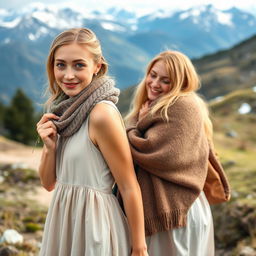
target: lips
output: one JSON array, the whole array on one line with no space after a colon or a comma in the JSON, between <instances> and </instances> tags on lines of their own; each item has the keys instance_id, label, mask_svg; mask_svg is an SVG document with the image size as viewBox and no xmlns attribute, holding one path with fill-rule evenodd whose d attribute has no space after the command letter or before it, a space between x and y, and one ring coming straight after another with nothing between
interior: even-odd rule
<instances>
[{"instance_id":1,"label":"lips","mask_svg":"<svg viewBox=\"0 0 256 256\"><path fill-rule=\"evenodd\" d=\"M160 91L156 90L154 90L154 89L150 87L150 89L151 93L157 95L161 93Z\"/></svg>"},{"instance_id":2,"label":"lips","mask_svg":"<svg viewBox=\"0 0 256 256\"><path fill-rule=\"evenodd\" d=\"M78 84L79 83L63 83L66 88L71 89L75 88Z\"/></svg>"}]
</instances>

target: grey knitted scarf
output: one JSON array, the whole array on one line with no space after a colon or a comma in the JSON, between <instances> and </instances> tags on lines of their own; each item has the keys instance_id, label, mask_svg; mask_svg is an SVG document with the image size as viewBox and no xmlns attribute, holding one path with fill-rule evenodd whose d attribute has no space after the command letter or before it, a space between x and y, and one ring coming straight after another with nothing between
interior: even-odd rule
<instances>
[{"instance_id":1,"label":"grey knitted scarf","mask_svg":"<svg viewBox=\"0 0 256 256\"><path fill-rule=\"evenodd\" d=\"M54 113L55 115L60 116L60 120L53 120L53 121L57 128L58 134L65 137L68 137L74 134L81 126L94 106L99 102L103 100L107 100L111 101L116 104L118 102L118 98L120 90L114 87L115 84L113 80L107 77L102 77L93 80L89 86L84 89L77 95L73 97L69 97L63 93L53 102L50 108L50 112Z\"/></svg>"}]
</instances>

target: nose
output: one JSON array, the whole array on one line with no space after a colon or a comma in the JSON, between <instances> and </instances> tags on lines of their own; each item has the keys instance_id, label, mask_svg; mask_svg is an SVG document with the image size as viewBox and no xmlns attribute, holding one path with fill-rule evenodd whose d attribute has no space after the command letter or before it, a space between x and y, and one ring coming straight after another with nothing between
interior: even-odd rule
<instances>
[{"instance_id":1,"label":"nose","mask_svg":"<svg viewBox=\"0 0 256 256\"><path fill-rule=\"evenodd\" d=\"M74 72L71 68L67 68L65 74L64 73L64 78L68 80L72 80L75 76Z\"/></svg>"},{"instance_id":2,"label":"nose","mask_svg":"<svg viewBox=\"0 0 256 256\"><path fill-rule=\"evenodd\" d=\"M156 88L160 86L159 80L156 78L151 81L151 86Z\"/></svg>"}]
</instances>

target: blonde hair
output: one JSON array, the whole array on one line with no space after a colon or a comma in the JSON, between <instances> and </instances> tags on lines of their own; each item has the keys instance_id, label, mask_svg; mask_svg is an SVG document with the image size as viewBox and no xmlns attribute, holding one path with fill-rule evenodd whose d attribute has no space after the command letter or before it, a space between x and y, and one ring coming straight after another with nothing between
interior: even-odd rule
<instances>
[{"instance_id":1,"label":"blonde hair","mask_svg":"<svg viewBox=\"0 0 256 256\"><path fill-rule=\"evenodd\" d=\"M171 105L181 96L188 94L197 90L200 86L200 82L197 74L193 65L188 57L181 53L176 51L172 51L168 50L163 52L158 55L149 63L147 67L145 76L139 84L135 93L134 99L132 103L132 109L126 118L128 120L138 114L141 107L147 99L146 81L147 77L155 63L159 61L163 61L169 76L171 86L171 90L160 98L151 110L151 114L153 114L160 110L166 120L168 120L168 116L167 112L170 105Z\"/></svg>"},{"instance_id":2,"label":"blonde hair","mask_svg":"<svg viewBox=\"0 0 256 256\"><path fill-rule=\"evenodd\" d=\"M212 122L209 116L209 110L207 105L205 101L197 94L196 93L196 98L200 106L200 109L201 111L204 124L204 128L206 136L209 142L212 146L213 149L213 127Z\"/></svg>"},{"instance_id":3,"label":"blonde hair","mask_svg":"<svg viewBox=\"0 0 256 256\"><path fill-rule=\"evenodd\" d=\"M155 63L159 61L163 61L170 79L171 90L160 98L152 108L150 114L154 115L158 111L160 111L164 119L168 122L168 109L180 96L184 96L190 94L194 94L198 100L202 110L202 114L204 122L205 130L207 136L210 141L212 137L212 124L209 115L207 106L203 100L195 93L200 87L200 81L197 73L192 63L189 58L180 52L176 51L167 50L159 54L148 64L145 75L141 82L139 83L135 92L134 98L132 102L132 108L130 112L126 117L126 121L136 116L139 112L142 106L148 99L147 95L146 82L147 77Z\"/></svg>"},{"instance_id":4,"label":"blonde hair","mask_svg":"<svg viewBox=\"0 0 256 256\"><path fill-rule=\"evenodd\" d=\"M51 45L50 50L48 57L46 66L48 79L49 82L48 89L51 95L45 105L48 105L59 96L62 92L61 88L57 84L55 80L54 71L54 58L56 50L62 46L74 43L85 45L88 50L90 51L94 58L95 64L101 64L101 67L97 74L97 77L100 77L106 74L108 70L108 65L105 59L102 54L101 45L94 32L89 29L85 28L72 28L61 33L54 39Z\"/></svg>"}]
</instances>

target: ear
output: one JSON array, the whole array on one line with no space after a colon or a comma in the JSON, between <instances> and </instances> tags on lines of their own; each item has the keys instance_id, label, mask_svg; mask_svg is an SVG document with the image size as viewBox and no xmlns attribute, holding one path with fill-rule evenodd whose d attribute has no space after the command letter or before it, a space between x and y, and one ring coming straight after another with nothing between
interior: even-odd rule
<instances>
[{"instance_id":1,"label":"ear","mask_svg":"<svg viewBox=\"0 0 256 256\"><path fill-rule=\"evenodd\" d=\"M102 65L103 64L99 63L96 65L95 71L96 75L100 70Z\"/></svg>"}]
</instances>

